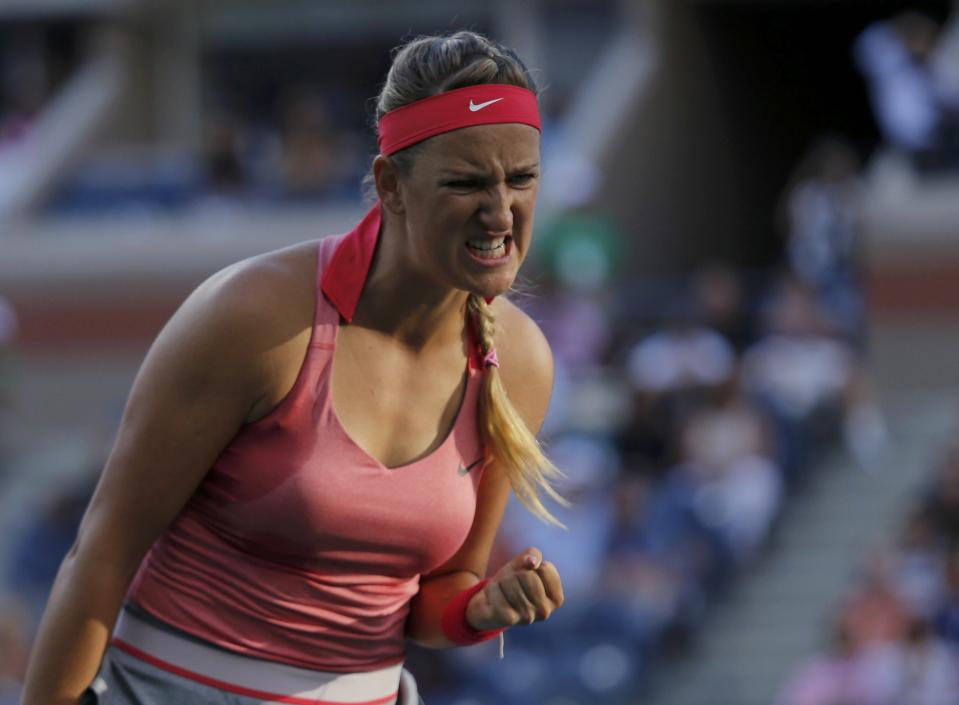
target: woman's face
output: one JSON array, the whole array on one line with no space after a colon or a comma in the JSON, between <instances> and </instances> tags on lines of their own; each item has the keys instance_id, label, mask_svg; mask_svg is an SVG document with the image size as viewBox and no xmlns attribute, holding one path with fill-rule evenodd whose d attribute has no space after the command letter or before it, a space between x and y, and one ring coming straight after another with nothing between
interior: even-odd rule
<instances>
[{"instance_id":1,"label":"woman's face","mask_svg":"<svg viewBox=\"0 0 959 705\"><path fill-rule=\"evenodd\" d=\"M399 187L402 198L411 265L441 285L485 296L495 296L506 292L512 284L530 246L540 169L539 133L535 128L520 124L494 124L469 127L439 135L424 142L413 157L411 171L400 178Z\"/></svg>"}]
</instances>

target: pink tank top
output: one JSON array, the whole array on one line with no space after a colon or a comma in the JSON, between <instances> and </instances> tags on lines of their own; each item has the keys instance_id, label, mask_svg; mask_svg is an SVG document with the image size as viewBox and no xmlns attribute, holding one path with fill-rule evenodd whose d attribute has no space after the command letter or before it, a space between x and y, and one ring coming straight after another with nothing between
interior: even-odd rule
<instances>
[{"instance_id":1,"label":"pink tank top","mask_svg":"<svg viewBox=\"0 0 959 705\"><path fill-rule=\"evenodd\" d=\"M220 647L247 655L311 669L339 672L370 671L403 661L405 654L404 624L421 576L445 562L459 549L471 528L482 471L483 448L476 423L476 405L481 373L471 353L465 394L452 431L434 452L405 466L390 470L359 447L340 425L331 401L331 368L340 319L350 320L371 260L379 227L379 213L371 213L351 234L323 239L319 245L316 307L311 342L292 390L269 415L245 426L225 448L187 505L149 550L131 586L127 599L169 625ZM322 291L337 291L335 306Z\"/></svg>"}]
</instances>

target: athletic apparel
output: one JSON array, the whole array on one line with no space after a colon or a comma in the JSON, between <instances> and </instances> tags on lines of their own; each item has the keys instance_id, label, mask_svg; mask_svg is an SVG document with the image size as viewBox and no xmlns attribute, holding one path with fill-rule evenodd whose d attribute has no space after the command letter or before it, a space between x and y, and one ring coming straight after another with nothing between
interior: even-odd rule
<instances>
[{"instance_id":1,"label":"athletic apparel","mask_svg":"<svg viewBox=\"0 0 959 705\"><path fill-rule=\"evenodd\" d=\"M289 705L382 705L424 705L418 694L416 681L408 671L402 670L394 696L385 701L338 701L291 696L279 697L275 694L257 694L233 692L172 673L145 660L135 657L112 645L107 651L99 674L93 684L81 696L80 705L273 705L280 702Z\"/></svg>"},{"instance_id":2,"label":"athletic apparel","mask_svg":"<svg viewBox=\"0 0 959 705\"><path fill-rule=\"evenodd\" d=\"M378 121L378 144L382 155L387 156L437 135L455 130L478 125L510 123L526 124L540 131L541 125L536 94L528 89L513 85L501 84L482 84L463 87L434 95L406 104L386 113Z\"/></svg>"},{"instance_id":3,"label":"athletic apparel","mask_svg":"<svg viewBox=\"0 0 959 705\"><path fill-rule=\"evenodd\" d=\"M153 545L134 579L127 599L166 624L228 651L308 669L345 673L373 671L403 662L405 651L404 624L421 575L441 565L459 549L471 528L485 452L477 429L476 408L481 374L477 351L471 351L465 394L453 428L439 448L424 458L391 470L357 446L340 424L331 401L331 368L340 320L351 320L370 265L381 225L378 205L349 234L323 239L318 245L317 298L311 341L293 389L269 415L240 429L177 518Z\"/></svg>"},{"instance_id":4,"label":"athletic apparel","mask_svg":"<svg viewBox=\"0 0 959 705\"><path fill-rule=\"evenodd\" d=\"M415 680L400 664L371 672L347 674L307 670L244 656L214 647L127 608L121 614L114 632L114 638L97 678L81 700L81 705L128 705L163 705L182 703L214 705L254 705L258 703L285 703L292 705L391 705L395 703L416 705L419 701Z\"/></svg>"}]
</instances>

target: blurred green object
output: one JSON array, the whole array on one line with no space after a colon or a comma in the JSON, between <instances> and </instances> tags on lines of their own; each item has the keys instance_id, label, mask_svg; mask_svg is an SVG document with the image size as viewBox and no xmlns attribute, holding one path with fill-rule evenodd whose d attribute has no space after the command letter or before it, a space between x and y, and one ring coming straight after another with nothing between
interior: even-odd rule
<instances>
[{"instance_id":1,"label":"blurred green object","mask_svg":"<svg viewBox=\"0 0 959 705\"><path fill-rule=\"evenodd\" d=\"M585 208L564 212L552 220L539 235L540 241L538 257L545 270L561 284L579 290L595 290L607 284L621 269L625 249L621 232L610 217Z\"/></svg>"}]
</instances>

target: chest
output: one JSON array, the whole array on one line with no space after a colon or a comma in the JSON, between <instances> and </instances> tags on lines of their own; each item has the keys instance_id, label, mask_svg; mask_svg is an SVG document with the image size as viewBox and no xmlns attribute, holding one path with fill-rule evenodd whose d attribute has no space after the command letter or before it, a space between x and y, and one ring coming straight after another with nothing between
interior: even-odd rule
<instances>
[{"instance_id":1,"label":"chest","mask_svg":"<svg viewBox=\"0 0 959 705\"><path fill-rule=\"evenodd\" d=\"M466 380L462 402L434 451L391 467L360 445L340 419L332 406L333 346L312 347L297 384L274 415L246 427L222 453L192 506L251 553L298 566L342 573L409 575L427 572L449 558L460 547L472 524L482 472L483 447L477 431L475 411L480 378L474 370ZM440 423L434 420L434 433L421 438L429 443ZM355 406L365 413L376 406ZM363 442L380 437L371 433Z\"/></svg>"},{"instance_id":2,"label":"chest","mask_svg":"<svg viewBox=\"0 0 959 705\"><path fill-rule=\"evenodd\" d=\"M436 353L415 355L376 333L362 328L344 325L337 333L329 371L332 412L348 436L363 450L388 468L400 467L427 456L441 446L454 427L464 402L468 380L465 353L449 348Z\"/></svg>"}]
</instances>

